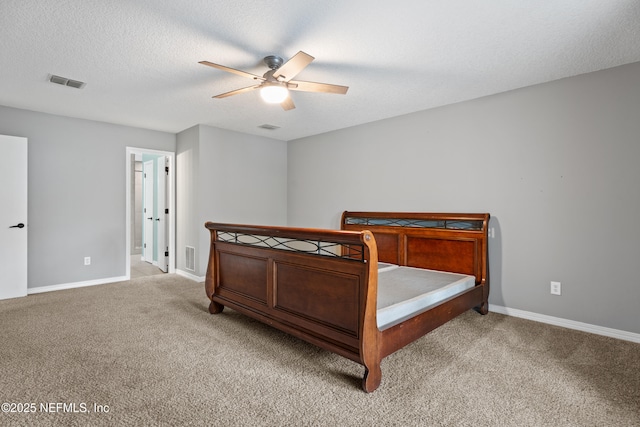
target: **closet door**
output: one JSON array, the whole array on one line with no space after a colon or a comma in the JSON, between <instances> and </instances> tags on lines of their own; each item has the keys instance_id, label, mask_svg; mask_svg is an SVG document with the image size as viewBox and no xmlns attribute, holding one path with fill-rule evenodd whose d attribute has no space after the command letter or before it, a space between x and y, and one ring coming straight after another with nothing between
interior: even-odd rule
<instances>
[{"instance_id":1,"label":"closet door","mask_svg":"<svg viewBox=\"0 0 640 427\"><path fill-rule=\"evenodd\" d=\"M0 272L0 299L14 298L27 295L27 178L27 138L0 135L0 198L2 205L0 212Z\"/></svg>"}]
</instances>

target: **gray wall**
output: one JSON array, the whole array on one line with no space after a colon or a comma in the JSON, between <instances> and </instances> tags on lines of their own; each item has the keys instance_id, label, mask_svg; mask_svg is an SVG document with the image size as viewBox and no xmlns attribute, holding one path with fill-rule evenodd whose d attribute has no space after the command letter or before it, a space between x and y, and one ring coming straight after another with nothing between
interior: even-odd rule
<instances>
[{"instance_id":1,"label":"gray wall","mask_svg":"<svg viewBox=\"0 0 640 427\"><path fill-rule=\"evenodd\" d=\"M507 307L640 334L637 306L640 296L637 264L640 259L640 166L640 63L628 65L488 97L289 142L288 155L288 221L293 226L338 227L341 210L444 211L491 212L495 236L490 242L491 303ZM550 281L562 282L562 296L549 295Z\"/></svg>"},{"instance_id":2,"label":"gray wall","mask_svg":"<svg viewBox=\"0 0 640 427\"><path fill-rule=\"evenodd\" d=\"M200 144L200 126L195 126L177 134L176 163L176 269L181 271L200 276L205 273L197 274L201 271L200 262L196 260L196 271L190 271L186 269L185 250L186 246L193 246L199 253L199 236L203 231L203 225L198 223L199 217L197 213L199 209L200 179L199 180L200 160L199 150Z\"/></svg>"},{"instance_id":3,"label":"gray wall","mask_svg":"<svg viewBox=\"0 0 640 427\"><path fill-rule=\"evenodd\" d=\"M636 314L640 293L635 265L640 257L640 224L635 217L640 208L640 170L635 163L640 159L640 63L603 71L289 142L283 142L199 125L178 135L46 114L0 106L0 133L29 138L29 288L125 276L125 146L177 152L177 269L184 269L184 245L197 246L196 276L205 274L209 237L202 224L207 220L337 228L342 210L450 211L490 212L496 233L490 243L492 304L638 333L640 329ZM562 281L563 296L549 295L549 281ZM83 256L92 256L92 266L83 266Z\"/></svg>"},{"instance_id":4,"label":"gray wall","mask_svg":"<svg viewBox=\"0 0 640 427\"><path fill-rule=\"evenodd\" d=\"M0 134L27 137L29 146L28 201L29 250L28 257L28 288L34 288L124 276L126 272L126 211L126 146L175 152L175 135L173 134L28 111L0 106ZM91 256L91 266L83 266L84 256Z\"/></svg>"},{"instance_id":5,"label":"gray wall","mask_svg":"<svg viewBox=\"0 0 640 427\"><path fill-rule=\"evenodd\" d=\"M177 269L185 270L185 245L196 247L196 276L204 276L207 265L210 234L204 227L205 221L282 225L286 225L287 218L287 142L200 125L180 133L177 138L178 226Z\"/></svg>"}]
</instances>

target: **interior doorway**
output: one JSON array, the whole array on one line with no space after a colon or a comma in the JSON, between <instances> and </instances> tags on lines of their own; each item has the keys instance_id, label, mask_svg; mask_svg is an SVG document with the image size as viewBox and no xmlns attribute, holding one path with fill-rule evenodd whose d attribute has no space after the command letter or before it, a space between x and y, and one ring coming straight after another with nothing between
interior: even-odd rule
<instances>
[{"instance_id":1,"label":"interior doorway","mask_svg":"<svg viewBox=\"0 0 640 427\"><path fill-rule=\"evenodd\" d=\"M126 201L126 275L128 279L144 276L167 273L175 273L175 153L163 151L126 147L126 184L127 188Z\"/></svg>"}]
</instances>

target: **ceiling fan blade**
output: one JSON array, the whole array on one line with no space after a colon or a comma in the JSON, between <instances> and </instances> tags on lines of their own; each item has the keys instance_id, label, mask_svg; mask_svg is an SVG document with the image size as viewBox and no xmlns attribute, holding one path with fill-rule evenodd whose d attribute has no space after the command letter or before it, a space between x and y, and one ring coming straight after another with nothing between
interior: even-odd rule
<instances>
[{"instance_id":1,"label":"ceiling fan blade","mask_svg":"<svg viewBox=\"0 0 640 427\"><path fill-rule=\"evenodd\" d=\"M322 83L310 82L302 81L289 81L288 86L290 90L310 92L319 92L339 94L346 94L346 93L349 88L350 87L337 85Z\"/></svg>"},{"instance_id":2,"label":"ceiling fan blade","mask_svg":"<svg viewBox=\"0 0 640 427\"><path fill-rule=\"evenodd\" d=\"M281 104L282 108L286 111L290 110L295 108L295 105L292 100L290 96L288 96Z\"/></svg>"},{"instance_id":3,"label":"ceiling fan blade","mask_svg":"<svg viewBox=\"0 0 640 427\"><path fill-rule=\"evenodd\" d=\"M214 96L212 97L215 98L223 98L251 91L258 88L262 85L254 85L256 86L252 86L239 89L228 92Z\"/></svg>"},{"instance_id":4,"label":"ceiling fan blade","mask_svg":"<svg viewBox=\"0 0 640 427\"><path fill-rule=\"evenodd\" d=\"M288 82L312 62L315 58L309 55L304 52L300 51L299 52L289 59L289 60L276 70L272 77L276 78L279 81L283 81Z\"/></svg>"},{"instance_id":5,"label":"ceiling fan blade","mask_svg":"<svg viewBox=\"0 0 640 427\"><path fill-rule=\"evenodd\" d=\"M201 61L198 63L205 65L235 74L257 80L264 81L265 78L243 71L235 69L221 65L209 62L210 61Z\"/></svg>"}]
</instances>

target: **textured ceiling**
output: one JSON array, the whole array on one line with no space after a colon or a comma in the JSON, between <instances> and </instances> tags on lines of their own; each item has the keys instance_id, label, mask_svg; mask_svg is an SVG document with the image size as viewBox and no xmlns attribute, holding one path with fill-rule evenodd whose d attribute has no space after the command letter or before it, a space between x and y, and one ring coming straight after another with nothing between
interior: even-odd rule
<instances>
[{"instance_id":1,"label":"textured ceiling","mask_svg":"<svg viewBox=\"0 0 640 427\"><path fill-rule=\"evenodd\" d=\"M65 0L1 0L0 5L0 105L177 133L198 123L284 140L289 140L624 64L640 61L640 0L540 0L532 2L511 0L415 0L411 1L343 0L306 1L302 0ZM211 99L214 95L253 84L249 79L198 64L203 59L260 75L267 71L261 58L274 54L287 59L302 49L316 58L296 79L350 86L347 95L293 92L296 109L289 111L262 102L255 91L223 99ZM47 82L49 73L88 83L79 90ZM259 128L263 123L281 127L270 131Z\"/></svg>"}]
</instances>

